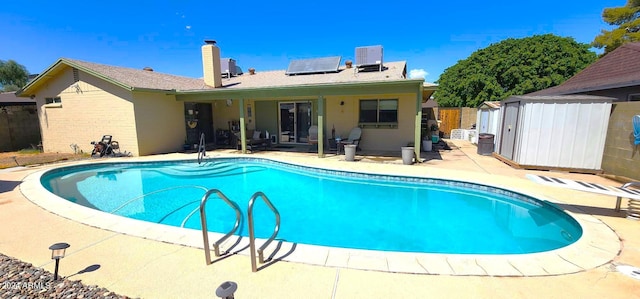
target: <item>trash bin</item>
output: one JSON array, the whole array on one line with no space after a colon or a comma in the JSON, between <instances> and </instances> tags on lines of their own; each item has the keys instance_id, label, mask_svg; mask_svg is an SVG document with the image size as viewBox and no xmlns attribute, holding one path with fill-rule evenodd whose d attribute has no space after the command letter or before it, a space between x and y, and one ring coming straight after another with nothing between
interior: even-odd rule
<instances>
[{"instance_id":1,"label":"trash bin","mask_svg":"<svg viewBox=\"0 0 640 299\"><path fill-rule=\"evenodd\" d=\"M348 145L344 145L345 159L347 161L354 161L355 159L356 145L350 144L346 144Z\"/></svg>"},{"instance_id":2,"label":"trash bin","mask_svg":"<svg viewBox=\"0 0 640 299\"><path fill-rule=\"evenodd\" d=\"M413 164L414 152L414 147L401 147L402 152L402 156L403 164L405 165L409 165Z\"/></svg>"},{"instance_id":3,"label":"trash bin","mask_svg":"<svg viewBox=\"0 0 640 299\"><path fill-rule=\"evenodd\" d=\"M493 153L494 149L494 134L482 133L483 134L479 134L477 148L477 154L482 155L490 155Z\"/></svg>"}]
</instances>

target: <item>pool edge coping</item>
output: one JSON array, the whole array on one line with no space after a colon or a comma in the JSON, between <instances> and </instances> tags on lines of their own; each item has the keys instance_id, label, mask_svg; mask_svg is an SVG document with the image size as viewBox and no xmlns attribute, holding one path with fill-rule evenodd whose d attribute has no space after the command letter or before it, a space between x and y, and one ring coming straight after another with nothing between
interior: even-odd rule
<instances>
[{"instance_id":1,"label":"pool edge coping","mask_svg":"<svg viewBox=\"0 0 640 299\"><path fill-rule=\"evenodd\" d=\"M610 262L621 252L621 242L616 233L607 225L592 215L578 214L562 209L582 226L583 236L573 244L558 249L540 253L500 255L446 254L397 252L351 249L284 242L280 244L280 250L274 254L273 261L279 260L321 266L389 272L419 274L469 276L545 276L575 273L595 268ZM61 217L93 227L118 233L173 244L203 249L201 231L141 221L110 214L78 205L53 195L40 184L40 177L47 171L57 168L85 164L114 162L110 161L86 161L67 163L63 165L51 165L27 175L20 186L20 190L26 199L44 209ZM507 190L554 203L564 204L559 201L540 194L531 194L534 190L510 188L488 181L486 176L481 176L479 180L467 179L463 181ZM417 176L414 174L402 174L362 170L347 170L317 165L301 165L339 171L350 171L377 174L408 176ZM143 158L126 158L132 162L193 160L189 158L179 159L169 157L162 159L147 159ZM418 175L418 177L462 181L442 173L435 176ZM287 160L262 156L257 158L297 165L289 156ZM274 242L266 249L265 256L271 255L278 242ZM248 238L244 237L235 248L248 247ZM216 240L224 234L209 233L210 240ZM244 255L250 255L247 248L232 253ZM236 238L232 238L223 243L223 248L234 242ZM220 157L247 157L239 155L216 155Z\"/></svg>"}]
</instances>

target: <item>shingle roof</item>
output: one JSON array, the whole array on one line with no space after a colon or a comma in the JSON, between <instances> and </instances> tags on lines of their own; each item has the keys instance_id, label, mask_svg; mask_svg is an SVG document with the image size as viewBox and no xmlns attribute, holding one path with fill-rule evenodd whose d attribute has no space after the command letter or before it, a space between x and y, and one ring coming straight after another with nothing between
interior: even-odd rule
<instances>
[{"instance_id":1,"label":"shingle roof","mask_svg":"<svg viewBox=\"0 0 640 299\"><path fill-rule=\"evenodd\" d=\"M267 71L262 72L258 71L253 75L246 73L240 76L222 79L223 88L237 89L246 88L277 87L307 85L330 84L383 81L387 81L402 80L406 79L406 61L400 61L398 62L388 62L384 64L385 68L382 72L378 71L364 72L357 72L355 68L347 69L343 66L339 68L339 72L335 73L310 74L289 76L285 74L285 70Z\"/></svg>"},{"instance_id":2,"label":"shingle roof","mask_svg":"<svg viewBox=\"0 0 640 299\"><path fill-rule=\"evenodd\" d=\"M110 79L131 87L138 88L164 90L172 90L209 89L205 84L203 79L191 78L138 69L100 64L72 59L63 58L62 61L68 62L72 65L80 66L88 69Z\"/></svg>"},{"instance_id":3,"label":"shingle roof","mask_svg":"<svg viewBox=\"0 0 640 299\"><path fill-rule=\"evenodd\" d=\"M364 82L400 80L405 79L406 71L406 61L388 62L384 64L385 70L381 72L357 72L353 69L346 69L343 65L337 73L309 74L293 76L286 75L284 70L257 72L253 75L246 73L240 76L222 79L223 89L233 89L306 85ZM106 65L71 59L62 59L72 65L81 66L110 79L135 88L166 90L210 90L214 88L205 84L202 78L191 78L138 69Z\"/></svg>"},{"instance_id":4,"label":"shingle roof","mask_svg":"<svg viewBox=\"0 0 640 299\"><path fill-rule=\"evenodd\" d=\"M626 44L609 53L560 85L528 94L529 95L573 94L597 90L601 90L640 85L640 42Z\"/></svg>"},{"instance_id":5,"label":"shingle roof","mask_svg":"<svg viewBox=\"0 0 640 299\"><path fill-rule=\"evenodd\" d=\"M128 89L137 89L171 91L187 91L191 92L221 90L234 90L268 88L294 86L316 86L325 84L356 83L360 82L365 83L402 81L406 80L406 61L384 63L384 71L357 72L355 68L347 69L343 66L335 73L311 74L292 76L287 76L284 70L257 72L253 75L247 74L222 80L223 87L214 88L205 84L203 78L191 78L138 69L108 65L67 58L61 58L21 90L17 95L22 96L28 96L32 89L43 83L48 75L67 66L77 68L83 71ZM438 85L430 84L423 84L426 89L433 89Z\"/></svg>"},{"instance_id":6,"label":"shingle roof","mask_svg":"<svg viewBox=\"0 0 640 299\"><path fill-rule=\"evenodd\" d=\"M4 104L25 103L31 103L35 105L36 101L28 98L23 98L17 97L15 92L1 92L0 95L0 104Z\"/></svg>"}]
</instances>

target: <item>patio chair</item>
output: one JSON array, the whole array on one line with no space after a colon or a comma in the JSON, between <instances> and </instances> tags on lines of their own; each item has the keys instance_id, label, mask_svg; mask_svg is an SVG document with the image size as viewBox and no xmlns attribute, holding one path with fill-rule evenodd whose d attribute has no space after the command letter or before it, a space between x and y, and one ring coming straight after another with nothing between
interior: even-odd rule
<instances>
[{"instance_id":1,"label":"patio chair","mask_svg":"<svg viewBox=\"0 0 640 299\"><path fill-rule=\"evenodd\" d=\"M308 136L308 143L313 144L317 144L318 142L318 127L314 125L309 127Z\"/></svg>"},{"instance_id":2,"label":"patio chair","mask_svg":"<svg viewBox=\"0 0 640 299\"><path fill-rule=\"evenodd\" d=\"M313 148L318 145L318 127L314 125L314 126L309 127L308 133L308 137L307 139L308 143L312 145L312 149Z\"/></svg>"},{"instance_id":3,"label":"patio chair","mask_svg":"<svg viewBox=\"0 0 640 299\"><path fill-rule=\"evenodd\" d=\"M634 129L634 145L640 145L640 115L635 115L634 117L633 115L632 121Z\"/></svg>"},{"instance_id":4,"label":"patio chair","mask_svg":"<svg viewBox=\"0 0 640 299\"><path fill-rule=\"evenodd\" d=\"M263 138L262 132L260 131L249 130L248 132L247 130L247 139L246 141L247 147L251 150L255 149L253 148L261 147L264 149L271 147L271 139L269 138ZM241 149L241 146L242 142L240 136L238 136L237 140L237 149Z\"/></svg>"},{"instance_id":5,"label":"patio chair","mask_svg":"<svg viewBox=\"0 0 640 299\"><path fill-rule=\"evenodd\" d=\"M354 127L350 132L348 139L340 141L340 145L344 148L344 145L351 145L349 144L356 145L356 150L360 150L359 145L359 144L361 140L361 136L362 132L360 127Z\"/></svg>"}]
</instances>

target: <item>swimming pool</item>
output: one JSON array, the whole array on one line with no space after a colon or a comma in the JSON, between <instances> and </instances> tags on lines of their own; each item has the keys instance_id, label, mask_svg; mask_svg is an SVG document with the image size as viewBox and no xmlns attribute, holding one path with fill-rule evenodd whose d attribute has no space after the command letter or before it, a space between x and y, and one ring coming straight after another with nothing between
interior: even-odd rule
<instances>
[{"instance_id":1,"label":"swimming pool","mask_svg":"<svg viewBox=\"0 0 640 299\"><path fill-rule=\"evenodd\" d=\"M349 248L411 252L483 254L513 254L548 251L569 245L581 237L582 229L575 220L551 204L510 191L481 185L448 180L367 174L311 168L263 159L249 158L213 159L202 165L189 161L166 162L114 163L67 167L50 171L41 177L41 184L50 191L73 202L107 212L131 218L200 230L200 220L197 213L193 214L207 188L217 188L245 210L250 196L257 191L263 191L280 211L282 222L278 238L297 243ZM207 207L208 226L210 231L227 232L234 224L234 213L223 202L211 199ZM273 215L264 205L256 204L254 211L257 237L268 237L273 227ZM247 236L247 225L242 225L239 233Z\"/></svg>"}]
</instances>

